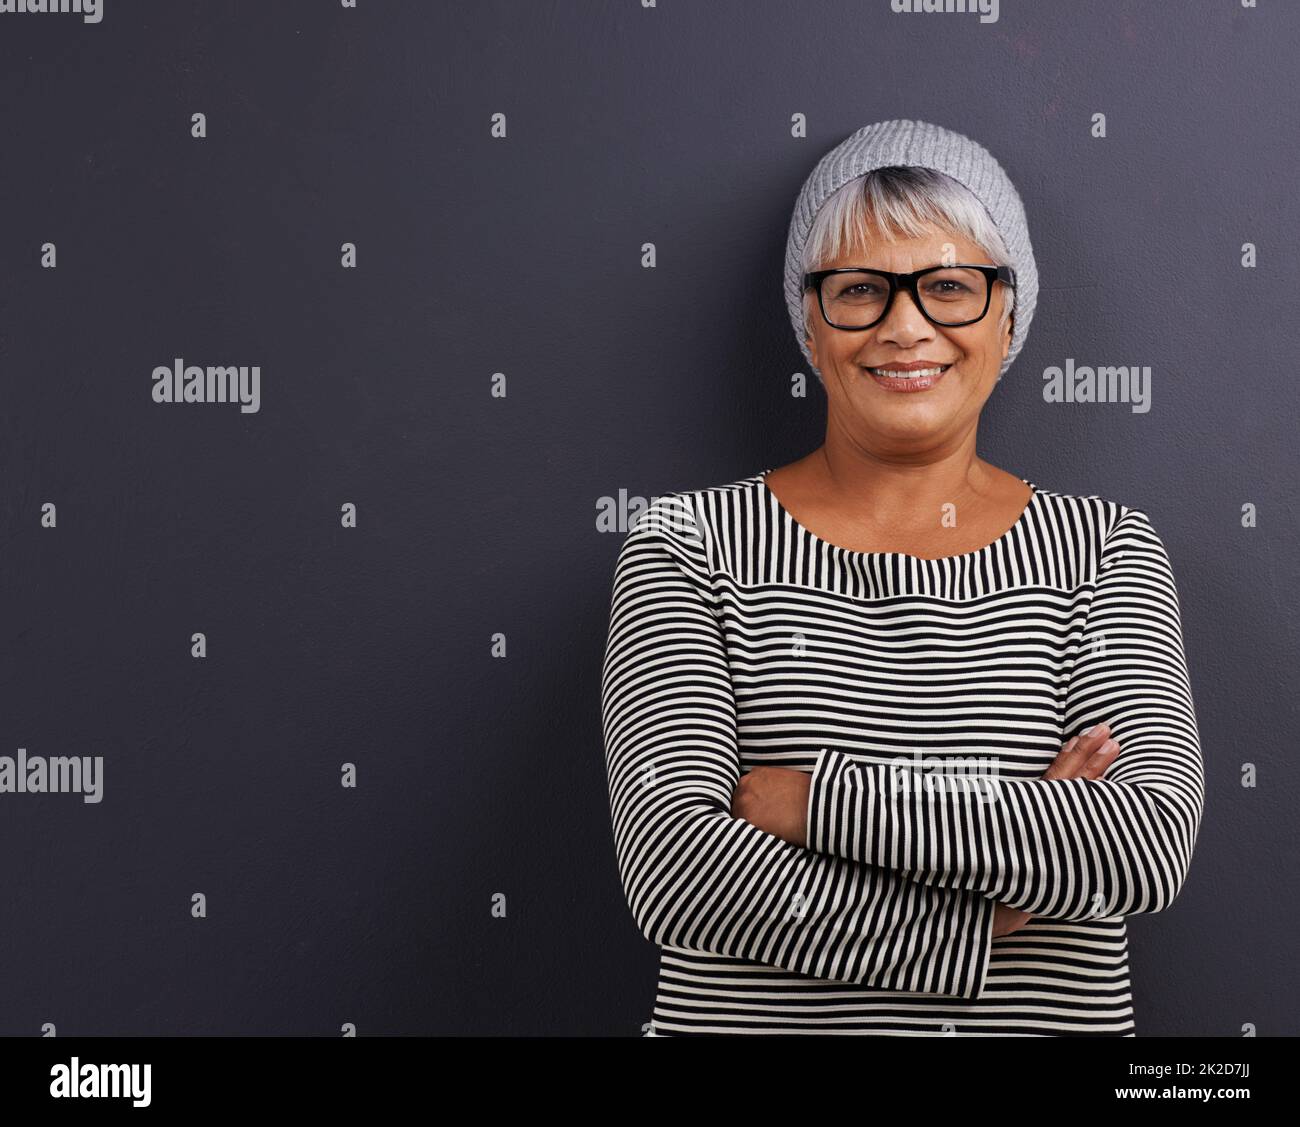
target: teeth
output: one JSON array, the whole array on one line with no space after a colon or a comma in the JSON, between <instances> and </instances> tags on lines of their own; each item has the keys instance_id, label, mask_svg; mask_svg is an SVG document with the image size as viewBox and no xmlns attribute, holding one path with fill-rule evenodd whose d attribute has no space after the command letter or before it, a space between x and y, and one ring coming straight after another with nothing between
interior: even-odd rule
<instances>
[{"instance_id":1,"label":"teeth","mask_svg":"<svg viewBox=\"0 0 1300 1127\"><path fill-rule=\"evenodd\" d=\"M936 375L945 370L948 365L909 371L888 370L876 368L867 369L874 374L883 377L910 379L927 377Z\"/></svg>"}]
</instances>

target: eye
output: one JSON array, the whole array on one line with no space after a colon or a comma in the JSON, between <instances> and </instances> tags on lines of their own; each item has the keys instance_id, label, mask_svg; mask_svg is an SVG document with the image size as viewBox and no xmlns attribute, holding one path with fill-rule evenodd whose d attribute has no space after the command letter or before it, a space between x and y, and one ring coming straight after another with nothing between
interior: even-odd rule
<instances>
[{"instance_id":1,"label":"eye","mask_svg":"<svg viewBox=\"0 0 1300 1127\"><path fill-rule=\"evenodd\" d=\"M952 279L938 279L930 283L925 287L928 291L933 292L938 296L943 296L972 293L969 287L962 283Z\"/></svg>"}]
</instances>

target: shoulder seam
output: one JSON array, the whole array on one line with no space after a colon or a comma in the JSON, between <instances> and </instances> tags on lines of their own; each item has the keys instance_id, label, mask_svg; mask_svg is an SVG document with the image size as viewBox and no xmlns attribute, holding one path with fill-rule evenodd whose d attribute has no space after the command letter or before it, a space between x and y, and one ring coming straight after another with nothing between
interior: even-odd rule
<instances>
[{"instance_id":1,"label":"shoulder seam","mask_svg":"<svg viewBox=\"0 0 1300 1127\"><path fill-rule=\"evenodd\" d=\"M1144 524L1150 526L1149 518L1144 510L1136 506L1125 505L1117 502L1107 502L1115 508L1116 515L1103 538L1097 566L1097 574L1116 561L1123 558L1126 553L1122 548L1111 555L1111 545L1122 531L1134 526L1140 527Z\"/></svg>"},{"instance_id":2,"label":"shoulder seam","mask_svg":"<svg viewBox=\"0 0 1300 1127\"><path fill-rule=\"evenodd\" d=\"M702 594L707 593L711 609L717 614L717 594L711 581L714 574L713 551L714 534L709 526L707 508L703 503L700 490L680 490L662 494L635 519L633 531L656 532L671 545L671 553L679 557L679 564L689 567L697 587L703 587ZM692 536L691 528L699 534Z\"/></svg>"}]
</instances>

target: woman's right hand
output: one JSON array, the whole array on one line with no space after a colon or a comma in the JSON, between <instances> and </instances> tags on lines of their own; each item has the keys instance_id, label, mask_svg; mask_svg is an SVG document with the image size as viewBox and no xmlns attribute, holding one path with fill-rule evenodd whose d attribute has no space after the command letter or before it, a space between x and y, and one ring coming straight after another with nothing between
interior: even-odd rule
<instances>
[{"instance_id":1,"label":"woman's right hand","mask_svg":"<svg viewBox=\"0 0 1300 1127\"><path fill-rule=\"evenodd\" d=\"M1065 743L1044 775L1044 779L1067 779L1079 777L1099 779L1113 762L1120 749L1118 742L1111 738L1109 726L1104 723L1098 723L1087 733L1076 737Z\"/></svg>"},{"instance_id":2,"label":"woman's right hand","mask_svg":"<svg viewBox=\"0 0 1300 1127\"><path fill-rule=\"evenodd\" d=\"M1119 753L1120 746L1110 735L1110 728L1104 723L1098 723L1087 733L1067 741L1044 774L1044 779L1066 779L1079 778L1100 779ZM1033 918L1030 914L997 902L995 906L992 935L996 937L1013 933Z\"/></svg>"}]
</instances>

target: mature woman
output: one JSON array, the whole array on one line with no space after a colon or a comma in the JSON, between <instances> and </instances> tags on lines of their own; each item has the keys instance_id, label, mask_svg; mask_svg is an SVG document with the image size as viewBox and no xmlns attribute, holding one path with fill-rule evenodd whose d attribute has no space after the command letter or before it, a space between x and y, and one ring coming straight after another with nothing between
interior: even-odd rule
<instances>
[{"instance_id":1,"label":"mature woman","mask_svg":"<svg viewBox=\"0 0 1300 1127\"><path fill-rule=\"evenodd\" d=\"M980 459L975 446L981 410L1023 344L1036 301L1036 272L1021 201L996 159L972 140L928 123L892 120L862 128L817 163L796 204L787 244L786 295L797 337L828 396L825 444L797 462L722 485L662 496L635 521L617 560L603 682L603 716L616 862L639 929L663 950L650 1033L1135 1034L1124 917L1167 909L1187 875L1203 807L1203 771L1171 562L1145 511L1115 501L1048 490Z\"/></svg>"}]
</instances>

